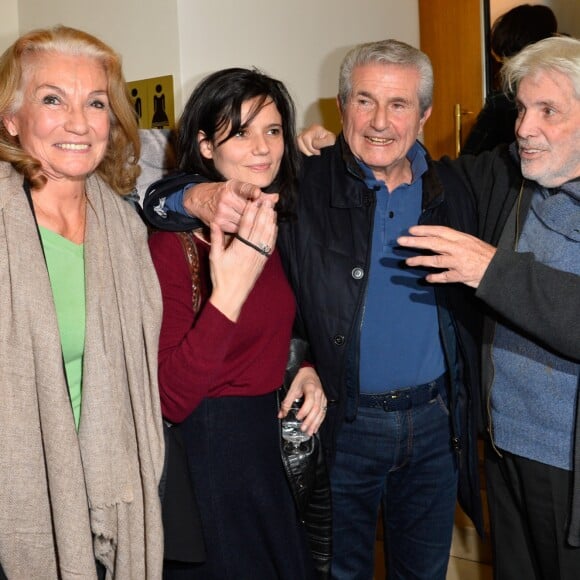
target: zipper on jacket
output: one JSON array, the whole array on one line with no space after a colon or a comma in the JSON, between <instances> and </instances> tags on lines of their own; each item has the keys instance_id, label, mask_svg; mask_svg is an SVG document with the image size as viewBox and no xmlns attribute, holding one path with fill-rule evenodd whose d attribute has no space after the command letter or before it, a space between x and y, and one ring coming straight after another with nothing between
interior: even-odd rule
<instances>
[{"instance_id":1,"label":"zipper on jacket","mask_svg":"<svg viewBox=\"0 0 580 580\"><path fill-rule=\"evenodd\" d=\"M493 449L497 453L498 457L504 457L495 443L493 433L493 425L491 407L491 396L495 375L495 369L493 359L494 337L495 339L496 324L494 323L492 338L490 342L489 361L491 368L491 372L492 374L490 383L486 395L487 428L490 443ZM482 360L482 364L486 363Z\"/></svg>"},{"instance_id":2,"label":"zipper on jacket","mask_svg":"<svg viewBox=\"0 0 580 580\"><path fill-rule=\"evenodd\" d=\"M458 425L459 418L457 416L457 394L453 394L453 385L455 381L454 371L456 372L455 366L450 359L448 342L446 337L446 333L442 330L441 310L445 310L448 318L448 322L452 327L452 331L455 337L459 336L451 311L447 306L448 301L446 295L444 299L445 306L441 306L441 299L438 295L442 294L442 288L439 293L435 287L436 310L441 344L445 358L446 370L449 382L449 389L448 396L451 419L452 430L451 437L451 445L460 460L462 453L462 442ZM456 339L456 350L460 350L459 340Z\"/></svg>"},{"instance_id":3,"label":"zipper on jacket","mask_svg":"<svg viewBox=\"0 0 580 580\"><path fill-rule=\"evenodd\" d=\"M494 321L492 337L490 341L489 360L491 367L492 375L488 390L486 394L487 429L491 446L499 457L504 457L495 443L493 433L493 424L491 408L491 394L493 387L495 375L495 369L493 361L493 354L495 334L497 325ZM516 203L517 203L514 242L513 250L517 253L521 230L520 217L523 194L525 183L525 179L523 179L518 192Z\"/></svg>"},{"instance_id":4,"label":"zipper on jacket","mask_svg":"<svg viewBox=\"0 0 580 580\"><path fill-rule=\"evenodd\" d=\"M449 348L445 334L441 328L441 300L438 296L442 292L437 292L437 288L435 288L436 309L441 343L444 354L447 372L449 379L449 408L451 416L452 433L451 434L451 445L460 460L462 453L462 442L459 434L458 423L461 419L456 417L457 407L456 397L452 394L453 386L453 378L452 374L454 368L451 363L449 353ZM429 213L433 213L434 209L443 202L443 197L440 195L430 201L427 206L422 208L418 221L418 225L424 224L426 217ZM451 310L447 306L445 307L455 337L459 336ZM460 341L456 339L457 350L461 349ZM447 296L445 296L445 303L448 303Z\"/></svg>"}]
</instances>

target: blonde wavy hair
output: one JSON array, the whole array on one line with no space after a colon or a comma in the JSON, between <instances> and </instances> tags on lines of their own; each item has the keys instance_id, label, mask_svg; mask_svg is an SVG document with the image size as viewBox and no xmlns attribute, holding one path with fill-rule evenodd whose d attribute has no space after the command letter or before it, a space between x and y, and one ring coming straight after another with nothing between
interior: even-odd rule
<instances>
[{"instance_id":1,"label":"blonde wavy hair","mask_svg":"<svg viewBox=\"0 0 580 580\"><path fill-rule=\"evenodd\" d=\"M140 145L137 118L130 101L119 55L105 43L83 31L60 25L52 28L32 31L20 37L8 48L0 58L0 143L0 160L9 162L30 181L32 188L42 188L47 182L39 161L28 154L21 146L19 140L8 133L3 121L4 117L15 114L22 104L27 74L27 57L43 54L58 54L94 58L103 66L107 79L107 89L111 119L109 140L105 155L95 172L116 192L122 196L133 189L140 171L138 164Z\"/></svg>"}]
</instances>

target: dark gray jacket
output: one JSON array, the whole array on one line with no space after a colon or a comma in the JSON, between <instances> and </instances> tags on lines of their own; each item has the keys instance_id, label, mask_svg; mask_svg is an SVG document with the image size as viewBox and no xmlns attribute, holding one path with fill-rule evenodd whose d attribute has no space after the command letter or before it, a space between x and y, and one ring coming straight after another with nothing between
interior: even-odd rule
<instances>
[{"instance_id":1,"label":"dark gray jacket","mask_svg":"<svg viewBox=\"0 0 580 580\"><path fill-rule=\"evenodd\" d=\"M497 251L475 295L487 306L488 325L500 317L508 321L528 337L561 356L580 363L580 276L555 269L536 261L532 253L519 253L508 247L501 246ZM440 163L443 169L456 175L462 184L458 188L446 187L448 202L454 205L475 204L478 216L478 237L497 247L504 228L509 227L508 218L519 197L520 224L524 219L529 207L524 201L530 197L527 189L535 187L535 183L525 183L517 162L506 146L501 146L492 151L480 154L476 157L466 156L456 160L443 159ZM580 396L577 400L574 451L574 478L568 539L571 545L580 547ZM482 406L487 407L489 381L484 381ZM484 341L484 350L490 346Z\"/></svg>"}]
</instances>

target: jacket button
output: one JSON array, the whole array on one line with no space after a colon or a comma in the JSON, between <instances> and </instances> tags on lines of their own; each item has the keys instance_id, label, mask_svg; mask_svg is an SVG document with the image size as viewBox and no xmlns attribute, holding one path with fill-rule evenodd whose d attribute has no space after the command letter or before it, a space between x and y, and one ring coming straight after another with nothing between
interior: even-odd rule
<instances>
[{"instance_id":1,"label":"jacket button","mask_svg":"<svg viewBox=\"0 0 580 580\"><path fill-rule=\"evenodd\" d=\"M364 270L360 267L355 267L351 272L351 276L356 280L361 280L364 276Z\"/></svg>"},{"instance_id":2,"label":"jacket button","mask_svg":"<svg viewBox=\"0 0 580 580\"><path fill-rule=\"evenodd\" d=\"M342 335L335 335L333 338L334 345L341 346L343 345L345 341L345 337Z\"/></svg>"}]
</instances>

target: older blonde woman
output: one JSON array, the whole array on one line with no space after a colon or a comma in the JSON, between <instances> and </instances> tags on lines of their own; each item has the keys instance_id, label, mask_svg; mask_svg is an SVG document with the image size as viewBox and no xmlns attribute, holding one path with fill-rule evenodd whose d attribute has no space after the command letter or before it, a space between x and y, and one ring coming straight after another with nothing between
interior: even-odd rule
<instances>
[{"instance_id":1,"label":"older blonde woman","mask_svg":"<svg viewBox=\"0 0 580 580\"><path fill-rule=\"evenodd\" d=\"M23 35L5 52L0 61L0 358L2 365L0 387L0 567L8 578L118 578L129 579L160 578L162 562L162 529L157 488L163 462L163 438L156 376L157 343L161 316L160 292L147 247L145 228L123 195L135 186L139 145L136 121L127 97L119 58L106 44L83 32L62 26Z\"/></svg>"}]
</instances>

